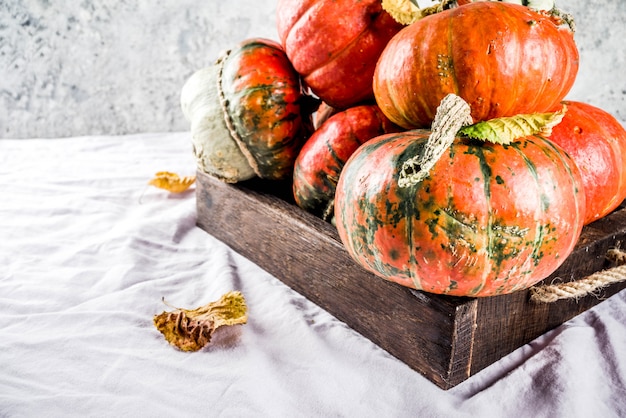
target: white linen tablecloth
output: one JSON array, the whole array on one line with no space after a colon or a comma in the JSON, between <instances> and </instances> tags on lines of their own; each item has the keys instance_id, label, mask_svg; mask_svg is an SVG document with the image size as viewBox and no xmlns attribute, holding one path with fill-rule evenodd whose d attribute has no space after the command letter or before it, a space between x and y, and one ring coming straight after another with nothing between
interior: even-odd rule
<instances>
[{"instance_id":1,"label":"white linen tablecloth","mask_svg":"<svg viewBox=\"0 0 626 418\"><path fill-rule=\"evenodd\" d=\"M626 292L621 292L520 349L446 392L196 226L196 201L193 189L178 196L146 185L156 171L167 170L188 176L196 172L188 133L173 133L20 140L0 139L0 412L0 417L426 417L626 417ZM181 352L169 345L153 324L153 315L172 309L163 303L191 309L205 304L232 290L241 290L249 307L248 324L219 329L208 347L195 353Z\"/></svg>"}]
</instances>

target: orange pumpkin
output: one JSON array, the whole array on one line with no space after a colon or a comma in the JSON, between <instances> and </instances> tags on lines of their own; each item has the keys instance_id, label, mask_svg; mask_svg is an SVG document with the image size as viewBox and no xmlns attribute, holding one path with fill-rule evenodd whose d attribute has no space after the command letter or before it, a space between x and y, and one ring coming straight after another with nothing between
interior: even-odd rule
<instances>
[{"instance_id":1,"label":"orange pumpkin","mask_svg":"<svg viewBox=\"0 0 626 418\"><path fill-rule=\"evenodd\" d=\"M336 113L328 118L310 137L301 150L294 165L293 186L293 192L296 204L302 208L326 220L332 216L335 188L341 172L345 163L352 154L360 145L373 138L386 133L397 132L402 129L390 122L375 104L357 106Z\"/></svg>"},{"instance_id":2,"label":"orange pumpkin","mask_svg":"<svg viewBox=\"0 0 626 418\"><path fill-rule=\"evenodd\" d=\"M626 131L619 121L606 111L587 103L571 101L566 101L567 111L561 122L552 129L551 140L559 145L573 158L581 172L586 196L586 206L585 225L605 216L618 207L620 203L626 199Z\"/></svg>"},{"instance_id":3,"label":"orange pumpkin","mask_svg":"<svg viewBox=\"0 0 626 418\"><path fill-rule=\"evenodd\" d=\"M572 87L578 70L579 58L573 34L569 28L557 26L550 17L520 5L498 2L487 1L472 3L428 16L406 27L390 40L377 63L373 84L376 100L382 111L395 123L405 128L429 128L441 99L450 93L455 93L471 105L473 121L482 121L498 117L554 111L560 109L560 102Z\"/></svg>"},{"instance_id":4,"label":"orange pumpkin","mask_svg":"<svg viewBox=\"0 0 626 418\"><path fill-rule=\"evenodd\" d=\"M403 26L398 23L382 8L381 0L277 0L277 26L278 34L286 53L294 67L314 94L331 106L340 109L345 109L361 102L373 99L372 79L377 60L386 44Z\"/></svg>"}]
</instances>

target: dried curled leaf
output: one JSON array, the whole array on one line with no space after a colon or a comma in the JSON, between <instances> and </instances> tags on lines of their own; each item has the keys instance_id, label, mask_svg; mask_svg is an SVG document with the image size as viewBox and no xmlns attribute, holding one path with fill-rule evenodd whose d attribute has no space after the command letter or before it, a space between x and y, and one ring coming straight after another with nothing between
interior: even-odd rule
<instances>
[{"instance_id":1,"label":"dried curled leaf","mask_svg":"<svg viewBox=\"0 0 626 418\"><path fill-rule=\"evenodd\" d=\"M156 173L154 178L149 181L148 184L159 188L167 190L173 193L181 193L189 189L190 186L195 182L196 178L195 176L187 176L181 177L175 173L165 171L161 171Z\"/></svg>"},{"instance_id":2,"label":"dried curled leaf","mask_svg":"<svg viewBox=\"0 0 626 418\"><path fill-rule=\"evenodd\" d=\"M384 10L391 15L394 20L403 25L408 25L422 18L422 14L420 8L409 0L382 0L382 6Z\"/></svg>"},{"instance_id":3,"label":"dried curled leaf","mask_svg":"<svg viewBox=\"0 0 626 418\"><path fill-rule=\"evenodd\" d=\"M199 350L209 343L215 330L222 326L245 324L247 320L247 306L243 295L237 291L225 293L219 300L192 310L178 308L170 312L163 311L160 315L155 315L153 320L156 327L164 336L168 342L183 351L195 351Z\"/></svg>"},{"instance_id":4,"label":"dried curled leaf","mask_svg":"<svg viewBox=\"0 0 626 418\"><path fill-rule=\"evenodd\" d=\"M467 137L504 145L509 144L520 138L531 135L538 134L546 136L550 135L553 127L560 123L566 111L566 106L563 106L562 110L551 113L542 113L518 115L510 117L495 118L487 121L483 121L463 128L458 133Z\"/></svg>"},{"instance_id":5,"label":"dried curled leaf","mask_svg":"<svg viewBox=\"0 0 626 418\"><path fill-rule=\"evenodd\" d=\"M456 0L443 0L439 1L431 0L382 0L382 7L395 21L403 25L409 25L427 16L441 12L452 7L457 7ZM429 5L426 7L421 7L425 4Z\"/></svg>"}]
</instances>

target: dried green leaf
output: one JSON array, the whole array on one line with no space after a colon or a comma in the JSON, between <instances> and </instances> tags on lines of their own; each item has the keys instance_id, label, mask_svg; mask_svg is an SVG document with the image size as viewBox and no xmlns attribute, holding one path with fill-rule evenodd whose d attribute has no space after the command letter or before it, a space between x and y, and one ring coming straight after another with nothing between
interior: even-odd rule
<instances>
[{"instance_id":1,"label":"dried green leaf","mask_svg":"<svg viewBox=\"0 0 626 418\"><path fill-rule=\"evenodd\" d=\"M237 291L225 293L219 300L192 310L178 308L169 312L164 311L160 315L155 315L153 320L156 327L164 336L168 342L183 351L195 351L199 350L209 343L215 330L222 326L245 324L247 320L247 306L243 295Z\"/></svg>"},{"instance_id":2,"label":"dried green leaf","mask_svg":"<svg viewBox=\"0 0 626 418\"><path fill-rule=\"evenodd\" d=\"M564 105L561 111L550 113L540 113L519 115L508 117L497 118L486 121L482 121L465 127L460 130L459 134L467 137L504 145L509 144L520 138L531 135L538 134L549 136L553 127L560 123L566 111L566 107Z\"/></svg>"}]
</instances>

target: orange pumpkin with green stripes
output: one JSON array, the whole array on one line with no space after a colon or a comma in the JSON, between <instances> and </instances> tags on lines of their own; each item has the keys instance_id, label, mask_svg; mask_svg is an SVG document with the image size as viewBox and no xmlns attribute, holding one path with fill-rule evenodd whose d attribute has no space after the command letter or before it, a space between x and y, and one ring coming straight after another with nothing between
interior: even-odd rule
<instances>
[{"instance_id":1,"label":"orange pumpkin with green stripes","mask_svg":"<svg viewBox=\"0 0 626 418\"><path fill-rule=\"evenodd\" d=\"M572 251L581 233L584 218L585 200L580 172L574 162L561 148L540 136L527 136L508 145L496 145L458 137L436 163L426 178L414 184L399 187L401 168L408 159L423 154L429 132L417 130L384 135L367 142L354 153L342 171L335 195L335 217L339 235L350 255L366 269L386 279L408 287L439 294L482 297L509 293L529 287L553 273Z\"/></svg>"},{"instance_id":2,"label":"orange pumpkin with green stripes","mask_svg":"<svg viewBox=\"0 0 626 418\"><path fill-rule=\"evenodd\" d=\"M303 118L303 98L299 76L289 61L280 44L270 40L257 38L244 41L234 48L230 52L223 60L220 79L225 109L230 123L238 138L252 158L258 175L263 178L272 179L282 179L291 176L294 161L308 134L306 116Z\"/></svg>"},{"instance_id":3,"label":"orange pumpkin with green stripes","mask_svg":"<svg viewBox=\"0 0 626 418\"><path fill-rule=\"evenodd\" d=\"M318 100L303 94L300 77L294 69L280 45L275 41L259 38L252 38L243 41L221 55L214 64L195 72L184 85L181 94L181 106L186 119L190 122L194 154L197 158L198 169L228 182L244 181L255 176L270 180L287 179L291 176L295 159L304 142L312 131L311 113L308 104Z\"/></svg>"},{"instance_id":4,"label":"orange pumpkin with green stripes","mask_svg":"<svg viewBox=\"0 0 626 418\"><path fill-rule=\"evenodd\" d=\"M341 172L345 163L352 154L360 145L373 138L386 133L402 131L402 129L390 122L375 104L357 106L335 113L322 123L306 142L294 163L293 192L296 204L310 213L329 221L333 214L333 207L335 188Z\"/></svg>"}]
</instances>

